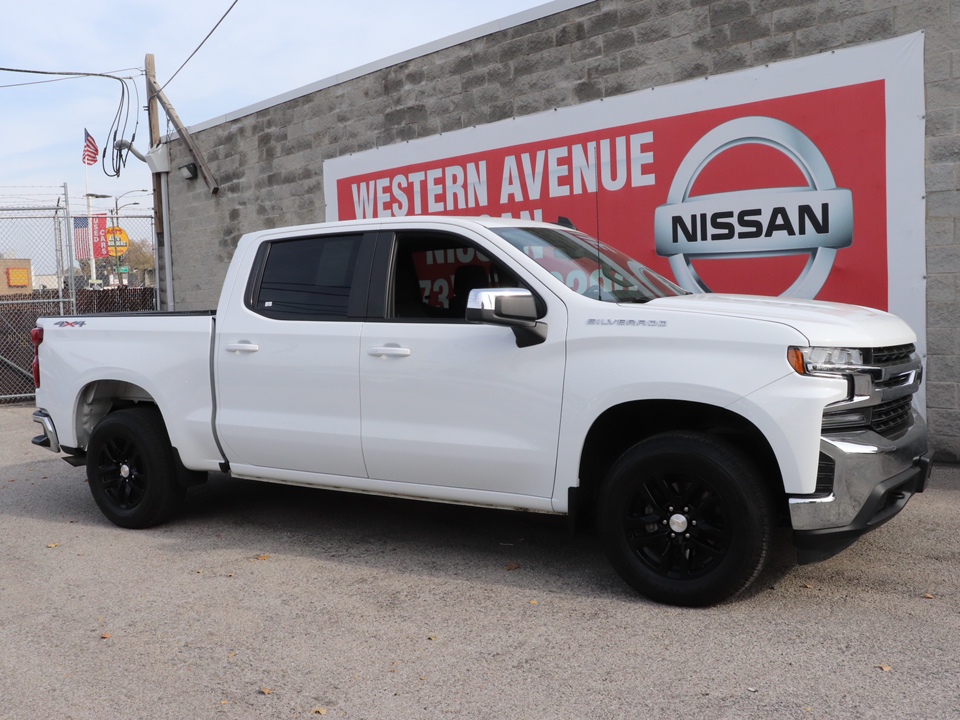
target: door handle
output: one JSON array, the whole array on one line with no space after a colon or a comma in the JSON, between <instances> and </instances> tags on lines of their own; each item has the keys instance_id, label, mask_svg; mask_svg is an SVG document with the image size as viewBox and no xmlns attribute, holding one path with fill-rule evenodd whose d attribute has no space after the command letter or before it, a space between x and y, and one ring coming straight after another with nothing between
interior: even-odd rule
<instances>
[{"instance_id":1,"label":"door handle","mask_svg":"<svg viewBox=\"0 0 960 720\"><path fill-rule=\"evenodd\" d=\"M372 356L389 357L406 357L411 355L411 350L407 348L397 347L372 347L368 349L368 354Z\"/></svg>"},{"instance_id":2,"label":"door handle","mask_svg":"<svg viewBox=\"0 0 960 720\"><path fill-rule=\"evenodd\" d=\"M259 350L259 346L248 342L241 343L237 343L227 344L225 347L226 351L240 353L252 353Z\"/></svg>"}]
</instances>

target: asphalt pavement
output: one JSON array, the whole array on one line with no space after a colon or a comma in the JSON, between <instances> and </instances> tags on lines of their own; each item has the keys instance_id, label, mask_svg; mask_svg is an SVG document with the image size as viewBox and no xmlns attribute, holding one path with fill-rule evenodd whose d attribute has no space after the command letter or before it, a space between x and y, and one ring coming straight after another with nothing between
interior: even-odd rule
<instances>
[{"instance_id":1,"label":"asphalt pavement","mask_svg":"<svg viewBox=\"0 0 960 720\"><path fill-rule=\"evenodd\" d=\"M654 604L635 594L611 571L593 534L568 535L564 518L408 501L242 481L219 475L189 493L183 513L164 526L142 531L121 530L103 518L88 492L84 471L29 443L40 428L31 422L32 406L0 406L0 717L5 718L453 718L647 718L722 719L959 718L960 708L960 468L937 466L927 492L912 499L902 514L831 561L798 568L785 534L765 572L747 593L716 608L684 609Z\"/></svg>"}]
</instances>

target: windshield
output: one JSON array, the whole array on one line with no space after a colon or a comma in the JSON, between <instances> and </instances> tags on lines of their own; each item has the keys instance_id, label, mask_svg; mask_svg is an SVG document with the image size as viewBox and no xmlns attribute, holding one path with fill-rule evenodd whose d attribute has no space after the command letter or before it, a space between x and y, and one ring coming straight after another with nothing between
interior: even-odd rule
<instances>
[{"instance_id":1,"label":"windshield","mask_svg":"<svg viewBox=\"0 0 960 720\"><path fill-rule=\"evenodd\" d=\"M576 292L587 297L607 302L646 302L655 298L689 294L688 292L621 252L578 231L558 228L512 227L508 228L491 228L495 233L520 250Z\"/></svg>"}]
</instances>

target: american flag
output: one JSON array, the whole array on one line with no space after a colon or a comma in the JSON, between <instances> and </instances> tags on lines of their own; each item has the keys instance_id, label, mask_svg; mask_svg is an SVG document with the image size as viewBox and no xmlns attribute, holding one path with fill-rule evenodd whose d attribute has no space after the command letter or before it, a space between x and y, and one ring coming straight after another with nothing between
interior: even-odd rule
<instances>
[{"instance_id":1,"label":"american flag","mask_svg":"<svg viewBox=\"0 0 960 720\"><path fill-rule=\"evenodd\" d=\"M75 258L79 260L89 259L91 250L89 222L88 217L73 218L74 232Z\"/></svg>"},{"instance_id":2,"label":"american flag","mask_svg":"<svg viewBox=\"0 0 960 720\"><path fill-rule=\"evenodd\" d=\"M89 165L95 165L98 159L99 150L95 141L85 128L85 140L82 158L84 164Z\"/></svg>"},{"instance_id":3,"label":"american flag","mask_svg":"<svg viewBox=\"0 0 960 720\"><path fill-rule=\"evenodd\" d=\"M74 217L74 232L75 258L79 260L89 259L91 243L90 226L91 218L83 217ZM106 216L102 214L92 216L93 232L93 246L94 258L104 258L109 256L106 234Z\"/></svg>"}]
</instances>

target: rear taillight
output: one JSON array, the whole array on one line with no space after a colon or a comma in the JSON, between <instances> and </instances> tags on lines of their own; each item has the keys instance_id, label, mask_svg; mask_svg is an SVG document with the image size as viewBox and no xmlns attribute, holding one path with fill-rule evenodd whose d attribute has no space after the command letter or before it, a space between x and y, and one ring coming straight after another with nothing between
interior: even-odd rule
<instances>
[{"instance_id":1,"label":"rear taillight","mask_svg":"<svg viewBox=\"0 0 960 720\"><path fill-rule=\"evenodd\" d=\"M40 387L39 353L39 346L42 342L44 332L42 327L36 327L31 330L30 336L34 347L34 357L32 365L33 376L36 388Z\"/></svg>"}]
</instances>

